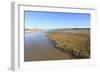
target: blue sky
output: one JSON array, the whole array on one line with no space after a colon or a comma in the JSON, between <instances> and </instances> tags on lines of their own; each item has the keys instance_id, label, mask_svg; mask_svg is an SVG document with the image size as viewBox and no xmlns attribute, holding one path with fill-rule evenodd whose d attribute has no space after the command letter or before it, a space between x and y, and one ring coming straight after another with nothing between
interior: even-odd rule
<instances>
[{"instance_id":1,"label":"blue sky","mask_svg":"<svg viewBox=\"0 0 100 73\"><path fill-rule=\"evenodd\" d=\"M90 14L76 13L68 13L54 12L36 12L28 11L24 11L25 21L24 20L25 24L25 28L33 28L44 29L48 29L63 28L90 28Z\"/></svg>"}]
</instances>

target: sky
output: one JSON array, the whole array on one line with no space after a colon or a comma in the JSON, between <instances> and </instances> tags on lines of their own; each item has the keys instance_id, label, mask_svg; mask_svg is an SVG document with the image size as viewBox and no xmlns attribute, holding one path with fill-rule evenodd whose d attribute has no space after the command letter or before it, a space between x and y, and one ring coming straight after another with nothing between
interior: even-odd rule
<instances>
[{"instance_id":1,"label":"sky","mask_svg":"<svg viewBox=\"0 0 100 73\"><path fill-rule=\"evenodd\" d=\"M90 14L80 13L70 13L56 12L40 12L28 11L24 11L24 20L25 18L24 22L25 28L30 28L35 29L39 28L37 29L48 29L63 28L90 28Z\"/></svg>"}]
</instances>

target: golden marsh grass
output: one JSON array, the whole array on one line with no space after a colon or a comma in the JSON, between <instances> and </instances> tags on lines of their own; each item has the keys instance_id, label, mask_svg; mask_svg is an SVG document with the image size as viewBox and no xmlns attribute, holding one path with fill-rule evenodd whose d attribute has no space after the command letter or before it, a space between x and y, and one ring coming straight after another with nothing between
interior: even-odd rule
<instances>
[{"instance_id":1,"label":"golden marsh grass","mask_svg":"<svg viewBox=\"0 0 100 73\"><path fill-rule=\"evenodd\" d=\"M48 36L49 39L54 41L56 44L55 46L54 44L55 47L60 49L66 52L70 52L68 53L72 54L78 58L90 58L90 29L69 29L71 30L64 29L66 30L57 31L59 32L56 31L52 32L48 32L47 36Z\"/></svg>"}]
</instances>

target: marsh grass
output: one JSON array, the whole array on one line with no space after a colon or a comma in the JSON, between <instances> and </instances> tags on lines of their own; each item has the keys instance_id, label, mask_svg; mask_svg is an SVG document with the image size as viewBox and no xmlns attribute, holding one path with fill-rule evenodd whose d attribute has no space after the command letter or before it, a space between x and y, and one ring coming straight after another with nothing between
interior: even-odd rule
<instances>
[{"instance_id":1,"label":"marsh grass","mask_svg":"<svg viewBox=\"0 0 100 73\"><path fill-rule=\"evenodd\" d=\"M49 39L54 41L56 44L53 46L60 49L64 51L65 52L67 52L77 57L78 58L89 58L90 56L90 29L86 30L88 29L80 30L82 29L79 30L75 29L77 30L73 29L69 31L66 30L58 32L57 31L55 32L49 32L47 36L48 36Z\"/></svg>"}]
</instances>

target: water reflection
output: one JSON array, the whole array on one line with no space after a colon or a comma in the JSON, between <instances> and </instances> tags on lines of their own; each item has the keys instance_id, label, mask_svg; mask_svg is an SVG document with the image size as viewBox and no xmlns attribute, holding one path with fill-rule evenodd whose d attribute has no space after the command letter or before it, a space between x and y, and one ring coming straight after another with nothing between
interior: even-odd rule
<instances>
[{"instance_id":1,"label":"water reflection","mask_svg":"<svg viewBox=\"0 0 100 73\"><path fill-rule=\"evenodd\" d=\"M56 60L63 59L72 58L72 56L59 50L59 49L53 47L53 45L51 45L51 43L47 37L46 34L48 33L42 32L35 32L31 33L25 33L24 38L25 39L24 42L24 61L31 61L46 60Z\"/></svg>"}]
</instances>

